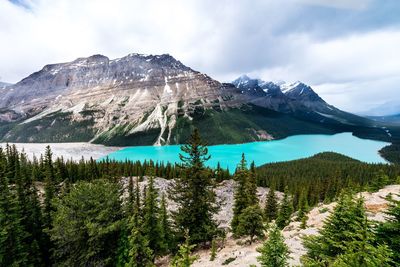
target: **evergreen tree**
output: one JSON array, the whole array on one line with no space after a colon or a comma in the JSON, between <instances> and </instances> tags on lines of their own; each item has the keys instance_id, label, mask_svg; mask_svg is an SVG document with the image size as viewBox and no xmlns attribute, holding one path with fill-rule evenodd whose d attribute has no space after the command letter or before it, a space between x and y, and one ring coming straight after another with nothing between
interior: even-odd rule
<instances>
[{"instance_id":1,"label":"evergreen tree","mask_svg":"<svg viewBox=\"0 0 400 267\"><path fill-rule=\"evenodd\" d=\"M271 187L268 193L264 210L264 215L267 222L270 222L276 219L278 211L278 206L276 197L275 192L273 187Z\"/></svg>"},{"instance_id":2,"label":"evergreen tree","mask_svg":"<svg viewBox=\"0 0 400 267\"><path fill-rule=\"evenodd\" d=\"M377 232L378 240L382 243L387 244L394 254L393 257L394 262L400 263L400 200L393 200L392 198L388 198L390 203L387 211L386 212L386 221L378 225Z\"/></svg>"},{"instance_id":3,"label":"evergreen tree","mask_svg":"<svg viewBox=\"0 0 400 267\"><path fill-rule=\"evenodd\" d=\"M160 224L160 241L162 245L161 250L161 254L164 254L169 253L173 246L173 237L169 219L166 200L164 194L162 194L160 208L160 214L159 218Z\"/></svg>"},{"instance_id":4,"label":"evergreen tree","mask_svg":"<svg viewBox=\"0 0 400 267\"><path fill-rule=\"evenodd\" d=\"M369 249L365 246L366 242L371 245L374 242L372 236L372 230L370 225L367 221L365 211L363 200L361 198L354 200L349 192L341 195L333 212L328 218L323 227L320 231L320 235L308 237L304 238L304 244L307 249L307 254L302 259L303 264L314 266L324 266L333 264L337 257L347 253L346 258L356 259L362 256L361 254L354 254L354 248L360 249L364 245L364 251L360 250L359 253L364 253Z\"/></svg>"},{"instance_id":5,"label":"evergreen tree","mask_svg":"<svg viewBox=\"0 0 400 267\"><path fill-rule=\"evenodd\" d=\"M51 212L53 211L51 203L53 199L55 196L55 176L53 164L52 159L52 153L49 145L46 147L44 163L45 171L45 181L44 189L45 193L44 204L44 224L45 228L49 229L51 225Z\"/></svg>"},{"instance_id":6,"label":"evergreen tree","mask_svg":"<svg viewBox=\"0 0 400 267\"><path fill-rule=\"evenodd\" d=\"M161 238L160 240L161 232L161 227L159 217L159 208L157 202L158 194L158 190L154 186L154 178L152 174L148 178L148 184L144 201L144 210L143 227L145 236L148 242L149 248L154 252L154 256L157 256L161 254L163 245Z\"/></svg>"},{"instance_id":7,"label":"evergreen tree","mask_svg":"<svg viewBox=\"0 0 400 267\"><path fill-rule=\"evenodd\" d=\"M134 214L130 224L132 224L131 229L131 233L129 237L129 262L124 266L135 267L150 267L154 266L153 262L154 258L153 252L149 246L149 242L146 237L141 226L141 219L136 217L138 215Z\"/></svg>"},{"instance_id":8,"label":"evergreen tree","mask_svg":"<svg viewBox=\"0 0 400 267\"><path fill-rule=\"evenodd\" d=\"M236 237L239 233L238 232L239 218L245 208L246 209L249 205L249 196L247 195L248 191L247 186L248 188L248 179L250 174L247 168L247 163L244 154L243 155L234 175L234 179L237 183L235 190L234 200L233 213L233 217L231 223L231 227L232 231Z\"/></svg>"},{"instance_id":9,"label":"evergreen tree","mask_svg":"<svg viewBox=\"0 0 400 267\"><path fill-rule=\"evenodd\" d=\"M240 215L239 218L239 223L237 229L237 234L240 236L249 236L250 238L250 245L253 241L255 236L260 238L264 236L263 216L262 211L258 204L256 205L250 206L244 209Z\"/></svg>"},{"instance_id":10,"label":"evergreen tree","mask_svg":"<svg viewBox=\"0 0 400 267\"><path fill-rule=\"evenodd\" d=\"M282 229L290 223L290 219L293 212L293 210L292 201L288 191L288 190L287 186L284 191L284 197L280 206L278 215L276 221L278 228Z\"/></svg>"},{"instance_id":11,"label":"evergreen tree","mask_svg":"<svg viewBox=\"0 0 400 267\"><path fill-rule=\"evenodd\" d=\"M297 221L302 221L305 216L306 218L309 209L308 202L306 196L304 192L302 192L299 199L299 202L298 207L299 205L297 216Z\"/></svg>"},{"instance_id":12,"label":"evergreen tree","mask_svg":"<svg viewBox=\"0 0 400 267\"><path fill-rule=\"evenodd\" d=\"M21 224L24 230L27 234L23 242L27 244L29 253L29 263L35 266L40 266L44 264L49 264L49 252L45 242L45 236L43 232L42 215L37 191L33 184L30 176L28 172L27 160L25 154L21 153L15 180L18 194L18 200L21 211Z\"/></svg>"},{"instance_id":13,"label":"evergreen tree","mask_svg":"<svg viewBox=\"0 0 400 267\"><path fill-rule=\"evenodd\" d=\"M217 251L217 246L216 241L214 238L211 243L211 250L210 261L214 261L216 257Z\"/></svg>"},{"instance_id":14,"label":"evergreen tree","mask_svg":"<svg viewBox=\"0 0 400 267\"><path fill-rule=\"evenodd\" d=\"M120 236L121 218L121 210L120 189L118 185L104 180L97 180L90 182L78 182L68 194L55 202L55 211L52 217L53 226L50 231L51 239L55 245L54 255L56 260L56 265L67 266L106 266L110 265L116 261L116 254L118 246L118 237Z\"/></svg>"},{"instance_id":15,"label":"evergreen tree","mask_svg":"<svg viewBox=\"0 0 400 267\"><path fill-rule=\"evenodd\" d=\"M365 216L364 220L357 231L358 239L352 241L345 244L346 248L345 252L337 257L331 266L338 267L346 266L369 267L387 267L391 266L392 261L391 259L392 255L392 251L386 245L380 245L376 246L376 240L375 233L372 232L370 228L370 224Z\"/></svg>"},{"instance_id":16,"label":"evergreen tree","mask_svg":"<svg viewBox=\"0 0 400 267\"><path fill-rule=\"evenodd\" d=\"M274 224L273 224L268 233L268 238L261 247L256 250L261 254L257 259L261 265L261 266L266 267L281 267L288 266L289 252L288 246L284 243L284 239L279 228Z\"/></svg>"},{"instance_id":17,"label":"evergreen tree","mask_svg":"<svg viewBox=\"0 0 400 267\"><path fill-rule=\"evenodd\" d=\"M216 214L219 208L216 202L216 196L214 190L215 185L213 182L210 171L203 164L209 159L208 150L201 139L198 130L195 129L191 136L187 145L183 145L181 149L185 154L179 155L183 163L182 176L175 180L169 191L169 198L175 202L178 206L177 210L172 212L174 223L178 231L179 240L183 238L183 229L188 229L190 237L190 243L195 244L213 240L212 239L218 230L217 225L212 216Z\"/></svg>"},{"instance_id":18,"label":"evergreen tree","mask_svg":"<svg viewBox=\"0 0 400 267\"><path fill-rule=\"evenodd\" d=\"M193 248L194 250L195 245L190 245L189 241L190 239L188 234L188 230L185 233L185 242L179 246L179 249L177 254L173 259L170 266L173 267L190 267L192 264L197 258L196 256L191 256L192 252Z\"/></svg>"},{"instance_id":19,"label":"evergreen tree","mask_svg":"<svg viewBox=\"0 0 400 267\"><path fill-rule=\"evenodd\" d=\"M25 266L29 264L27 247L24 241L28 234L24 230L21 222L22 218L17 196L15 193L10 190L8 180L5 174L5 168L6 161L2 150L0 150L0 224L0 266Z\"/></svg>"},{"instance_id":20,"label":"evergreen tree","mask_svg":"<svg viewBox=\"0 0 400 267\"><path fill-rule=\"evenodd\" d=\"M371 185L371 190L373 191L377 191L389 183L389 176L386 174L385 174L383 170L379 170L375 175L375 179L372 180Z\"/></svg>"},{"instance_id":21,"label":"evergreen tree","mask_svg":"<svg viewBox=\"0 0 400 267\"><path fill-rule=\"evenodd\" d=\"M254 162L255 161L253 161L250 166L250 170L248 176L246 188L246 193L248 198L247 203L248 206L258 205L259 204L259 200L257 196L257 181L256 168Z\"/></svg>"}]
</instances>

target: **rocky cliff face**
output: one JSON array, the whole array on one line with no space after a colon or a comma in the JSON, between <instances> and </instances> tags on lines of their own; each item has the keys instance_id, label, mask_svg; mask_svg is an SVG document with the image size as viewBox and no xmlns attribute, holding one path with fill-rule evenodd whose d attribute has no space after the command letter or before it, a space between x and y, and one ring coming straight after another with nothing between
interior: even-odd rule
<instances>
[{"instance_id":1,"label":"rocky cliff face","mask_svg":"<svg viewBox=\"0 0 400 267\"><path fill-rule=\"evenodd\" d=\"M184 65L170 55L153 55L132 54L113 60L101 55L96 55L86 58L79 58L71 62L48 65L13 85L4 86L0 91L0 136L3 141L34 142L89 141L114 145L125 145L183 143L193 126L201 128L208 133L209 143L227 143L263 140L268 136L281 137L293 133L301 133L297 126L301 123L280 113L291 114L312 111L327 114L324 118L333 117L328 111L335 109L326 103L306 85L300 83L283 92L283 87L273 83L242 76L231 84L223 84ZM276 119L288 124L277 127L270 124ZM315 129L320 132L321 126L310 125L311 129Z\"/></svg>"},{"instance_id":2,"label":"rocky cliff face","mask_svg":"<svg viewBox=\"0 0 400 267\"><path fill-rule=\"evenodd\" d=\"M94 133L93 141L99 138L104 141L118 135L128 135L155 129L159 129L159 134L155 144L161 144L170 143L172 130L175 126L178 115L191 119L191 115L198 105L203 109L216 109L221 110L239 105L242 98L235 87L221 84L206 75L190 69L169 55L161 55L157 56L149 55L131 54L125 57L113 60L101 55L96 55L86 58L80 58L72 62L66 63L47 65L41 70L33 74L14 85L6 88L0 94L1 100L0 107L3 111L0 118L5 121L23 120L23 124L30 123L58 113L73 121L90 121L90 127Z\"/></svg>"}]
</instances>

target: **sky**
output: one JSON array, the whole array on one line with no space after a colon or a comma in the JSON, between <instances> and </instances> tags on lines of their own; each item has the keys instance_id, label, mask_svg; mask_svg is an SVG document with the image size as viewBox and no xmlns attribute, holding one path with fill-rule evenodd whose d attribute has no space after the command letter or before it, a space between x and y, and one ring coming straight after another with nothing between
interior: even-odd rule
<instances>
[{"instance_id":1,"label":"sky","mask_svg":"<svg viewBox=\"0 0 400 267\"><path fill-rule=\"evenodd\" d=\"M327 102L347 111L358 113L384 114L400 108L400 0L394 0L196 0L109 0L0 0L0 81L15 83L49 63L64 62L95 54L102 54L112 58L122 57L130 53L160 54L168 53L193 69L203 72L220 81L229 82L243 74L264 80L293 82L299 80L312 86Z\"/></svg>"}]
</instances>

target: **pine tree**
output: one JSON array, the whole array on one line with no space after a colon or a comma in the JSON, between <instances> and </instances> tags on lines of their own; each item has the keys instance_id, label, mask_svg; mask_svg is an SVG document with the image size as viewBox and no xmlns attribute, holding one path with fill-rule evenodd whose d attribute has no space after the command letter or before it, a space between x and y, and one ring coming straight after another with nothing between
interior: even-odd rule
<instances>
[{"instance_id":1,"label":"pine tree","mask_svg":"<svg viewBox=\"0 0 400 267\"><path fill-rule=\"evenodd\" d=\"M0 148L0 266L25 266L29 264L27 247L23 240L27 237L27 233L24 230L21 222L23 218L22 218L17 196L15 193L10 190L8 180L5 174L6 167L4 166L7 164L2 150Z\"/></svg>"},{"instance_id":2,"label":"pine tree","mask_svg":"<svg viewBox=\"0 0 400 267\"><path fill-rule=\"evenodd\" d=\"M257 259L261 266L266 267L281 267L288 266L289 252L288 246L284 243L284 239L279 228L274 224L273 224L269 231L267 240L263 243L262 247L258 248L257 251L261 254Z\"/></svg>"},{"instance_id":3,"label":"pine tree","mask_svg":"<svg viewBox=\"0 0 400 267\"><path fill-rule=\"evenodd\" d=\"M374 180L372 180L371 187L372 191L377 191L389 183L389 176L386 174L385 174L383 170L379 170L375 175L376 176Z\"/></svg>"},{"instance_id":4,"label":"pine tree","mask_svg":"<svg viewBox=\"0 0 400 267\"><path fill-rule=\"evenodd\" d=\"M284 197L280 206L278 215L276 221L278 228L282 229L290 223L290 219L293 212L293 210L292 201L288 191L288 190L287 186L284 191Z\"/></svg>"},{"instance_id":5,"label":"pine tree","mask_svg":"<svg viewBox=\"0 0 400 267\"><path fill-rule=\"evenodd\" d=\"M233 217L231 223L231 227L232 231L236 237L239 233L238 232L239 218L245 208L246 209L249 205L249 196L247 195L248 191L247 189L248 185L248 178L250 174L247 168L247 163L244 154L243 155L234 175L234 179L237 183L235 190L234 200L233 213Z\"/></svg>"},{"instance_id":6,"label":"pine tree","mask_svg":"<svg viewBox=\"0 0 400 267\"><path fill-rule=\"evenodd\" d=\"M345 254L347 252L352 253L350 249L350 244L357 244L354 242L359 242L363 241L363 235L365 232L366 226L369 234L372 232L370 224L366 224L366 215L363 201L361 198L354 200L351 194L347 193L343 193L339 198L338 203L333 212L328 218L323 227L320 231L320 235L308 237L304 238L304 244L307 249L307 254L302 257L302 264L315 266L313 265L323 266L332 264L338 256Z\"/></svg>"},{"instance_id":7,"label":"pine tree","mask_svg":"<svg viewBox=\"0 0 400 267\"><path fill-rule=\"evenodd\" d=\"M216 202L216 196L214 190L215 184L213 181L211 173L203 164L209 159L208 150L201 139L198 130L195 129L191 136L187 145L183 145L181 149L185 154L179 155L183 163L181 177L177 178L169 189L169 198L177 204L177 210L172 212L174 223L178 231L178 237L181 241L183 237L183 229L188 229L190 237L190 243L197 244L204 242L211 241L213 237L218 231L217 225L212 216L216 214L219 208Z\"/></svg>"},{"instance_id":8,"label":"pine tree","mask_svg":"<svg viewBox=\"0 0 400 267\"><path fill-rule=\"evenodd\" d=\"M53 199L55 196L55 175L52 160L52 153L49 145L46 147L44 163L45 171L45 181L44 189L45 193L44 204L44 224L45 228L50 229L51 223L51 213L53 210L51 203Z\"/></svg>"},{"instance_id":9,"label":"pine tree","mask_svg":"<svg viewBox=\"0 0 400 267\"><path fill-rule=\"evenodd\" d=\"M24 153L20 153L20 160L18 166L18 170L16 173L16 184L18 195L18 200L21 210L21 224L25 232L28 233L23 242L28 245L29 257L29 262L35 266L40 266L44 264L49 264L49 252L44 241L45 236L43 232L42 217L37 191L33 184L29 174L26 157Z\"/></svg>"},{"instance_id":10,"label":"pine tree","mask_svg":"<svg viewBox=\"0 0 400 267\"><path fill-rule=\"evenodd\" d=\"M154 186L154 178L152 174L148 178L148 184L144 201L144 208L143 227L145 236L148 242L149 248L154 252L154 256L157 256L161 254L163 244L161 242L160 238L161 232L159 220L159 208L157 204L158 190Z\"/></svg>"},{"instance_id":11,"label":"pine tree","mask_svg":"<svg viewBox=\"0 0 400 267\"><path fill-rule=\"evenodd\" d=\"M250 169L247 181L246 189L246 193L248 198L247 205L250 206L257 205L259 204L259 200L257 196L257 181L256 168L254 162L255 161L253 161L250 166Z\"/></svg>"},{"instance_id":12,"label":"pine tree","mask_svg":"<svg viewBox=\"0 0 400 267\"><path fill-rule=\"evenodd\" d=\"M377 232L378 240L382 243L387 244L394 254L393 259L394 262L400 263L400 200L394 200L389 197L388 199L390 204L386 213L386 221L378 225Z\"/></svg>"},{"instance_id":13,"label":"pine tree","mask_svg":"<svg viewBox=\"0 0 400 267\"><path fill-rule=\"evenodd\" d=\"M211 250L210 257L210 261L214 261L216 257L217 251L217 246L216 241L214 238L211 243Z\"/></svg>"},{"instance_id":14,"label":"pine tree","mask_svg":"<svg viewBox=\"0 0 400 267\"><path fill-rule=\"evenodd\" d=\"M392 251L388 248L386 244L382 245L376 245L376 238L375 233L371 231L371 226L366 217L365 217L356 233L358 239L349 242L345 244L346 248L344 254L339 255L335 260L332 265L334 267L350 266L365 267L389 267L393 263L391 259L393 255L392 256Z\"/></svg>"},{"instance_id":15,"label":"pine tree","mask_svg":"<svg viewBox=\"0 0 400 267\"><path fill-rule=\"evenodd\" d=\"M267 222L270 222L276 219L278 211L278 206L276 196L275 194L274 187L271 187L268 193L264 210L264 215Z\"/></svg>"},{"instance_id":16,"label":"pine tree","mask_svg":"<svg viewBox=\"0 0 400 267\"><path fill-rule=\"evenodd\" d=\"M170 265L172 267L190 267L192 264L197 258L196 256L191 256L192 252L193 248L194 250L195 245L190 245L190 239L187 229L185 232L185 242L179 246L179 249L177 254L173 259Z\"/></svg>"},{"instance_id":17,"label":"pine tree","mask_svg":"<svg viewBox=\"0 0 400 267\"><path fill-rule=\"evenodd\" d=\"M239 218L239 223L237 229L237 234L240 236L249 236L250 238L250 243L251 245L255 237L256 237L260 238L264 236L264 232L263 217L262 211L258 204L255 205L251 206L250 206L244 209L240 215Z\"/></svg>"},{"instance_id":18,"label":"pine tree","mask_svg":"<svg viewBox=\"0 0 400 267\"><path fill-rule=\"evenodd\" d=\"M131 229L131 233L129 237L129 246L130 244L129 253L129 262L124 266L135 267L150 267L154 266L153 262L154 258L153 252L149 246L149 242L146 238L145 234L144 234L140 224L142 219L136 217L138 215L134 214L130 224L132 224Z\"/></svg>"},{"instance_id":19,"label":"pine tree","mask_svg":"<svg viewBox=\"0 0 400 267\"><path fill-rule=\"evenodd\" d=\"M55 211L52 215L52 227L50 231L51 240L55 243L54 255L56 260L55 265L68 266L108 266L115 263L117 257L118 241L122 224L121 209L120 188L118 184L112 183L105 180L95 180L91 182L87 182L79 181L63 198L55 200Z\"/></svg>"},{"instance_id":20,"label":"pine tree","mask_svg":"<svg viewBox=\"0 0 400 267\"><path fill-rule=\"evenodd\" d=\"M303 191L300 195L299 202L298 207L299 205L297 216L297 221L302 221L305 216L306 218L309 209L308 202L306 196L304 192Z\"/></svg>"},{"instance_id":21,"label":"pine tree","mask_svg":"<svg viewBox=\"0 0 400 267\"><path fill-rule=\"evenodd\" d=\"M166 254L172 249L173 243L173 237L169 219L166 200L164 194L162 194L160 208L160 214L159 218L160 224L160 241L162 245L161 250L161 254Z\"/></svg>"}]
</instances>

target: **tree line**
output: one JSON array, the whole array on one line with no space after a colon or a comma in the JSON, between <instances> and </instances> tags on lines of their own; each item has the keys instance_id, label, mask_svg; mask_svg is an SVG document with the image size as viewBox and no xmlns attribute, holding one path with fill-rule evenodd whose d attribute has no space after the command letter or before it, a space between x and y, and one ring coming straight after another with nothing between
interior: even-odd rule
<instances>
[{"instance_id":1,"label":"tree line","mask_svg":"<svg viewBox=\"0 0 400 267\"><path fill-rule=\"evenodd\" d=\"M171 266L190 266L196 258L191 254L195 248L211 248L211 259L215 259L218 241L225 238L227 230L221 228L215 218L222 204L218 201L214 190L219 182L230 177L229 172L220 168L214 170L205 166L210 156L206 145L196 129L186 144L181 147L181 163L176 165L147 162L118 162L107 160L97 162L93 160L76 162L53 159L51 149L47 148L44 156L30 161L12 145L0 150L0 266L154 266L159 256L172 255ZM252 163L248 165L244 154L232 178L236 181L233 212L230 228L235 238L244 237L251 243L257 238L264 238L269 227L268 238L261 250L260 262L279 262L286 265L286 260L274 258L278 254L288 256L288 250L285 246L280 231L294 219L301 221L305 228L309 209L314 203L311 189L314 172L307 178L297 161L281 172L272 164L269 174L265 167L258 168ZM374 190L392 181L399 171L387 165L355 165L351 160L332 160L333 155L328 159L320 155L324 159L309 164L328 173L335 170L331 164L340 162L344 166L341 170L356 170L363 172L362 166L378 172L362 180L357 172L347 183L340 183L340 177L330 184L321 178L318 196L324 200L332 188L338 190L355 185L354 190L367 187ZM161 194L155 186L155 176L174 178L166 194ZM260 203L256 186L261 184L270 186L265 203ZM398 235L398 224L388 225L386 230ZM382 246L396 247L399 243L390 244L381 238ZM123 176L128 178L127 190L120 182ZM168 211L168 204L172 200L177 208ZM279 201L275 190L285 192ZM303 262L314 262L313 253ZM335 191L331 199L340 198L341 194ZM143 176L147 176L145 185L139 186ZM389 257L395 262L394 254L387 249ZM294 177L300 179L296 185ZM298 171L295 177L294 170ZM315 240L310 243L320 242Z\"/></svg>"}]
</instances>

